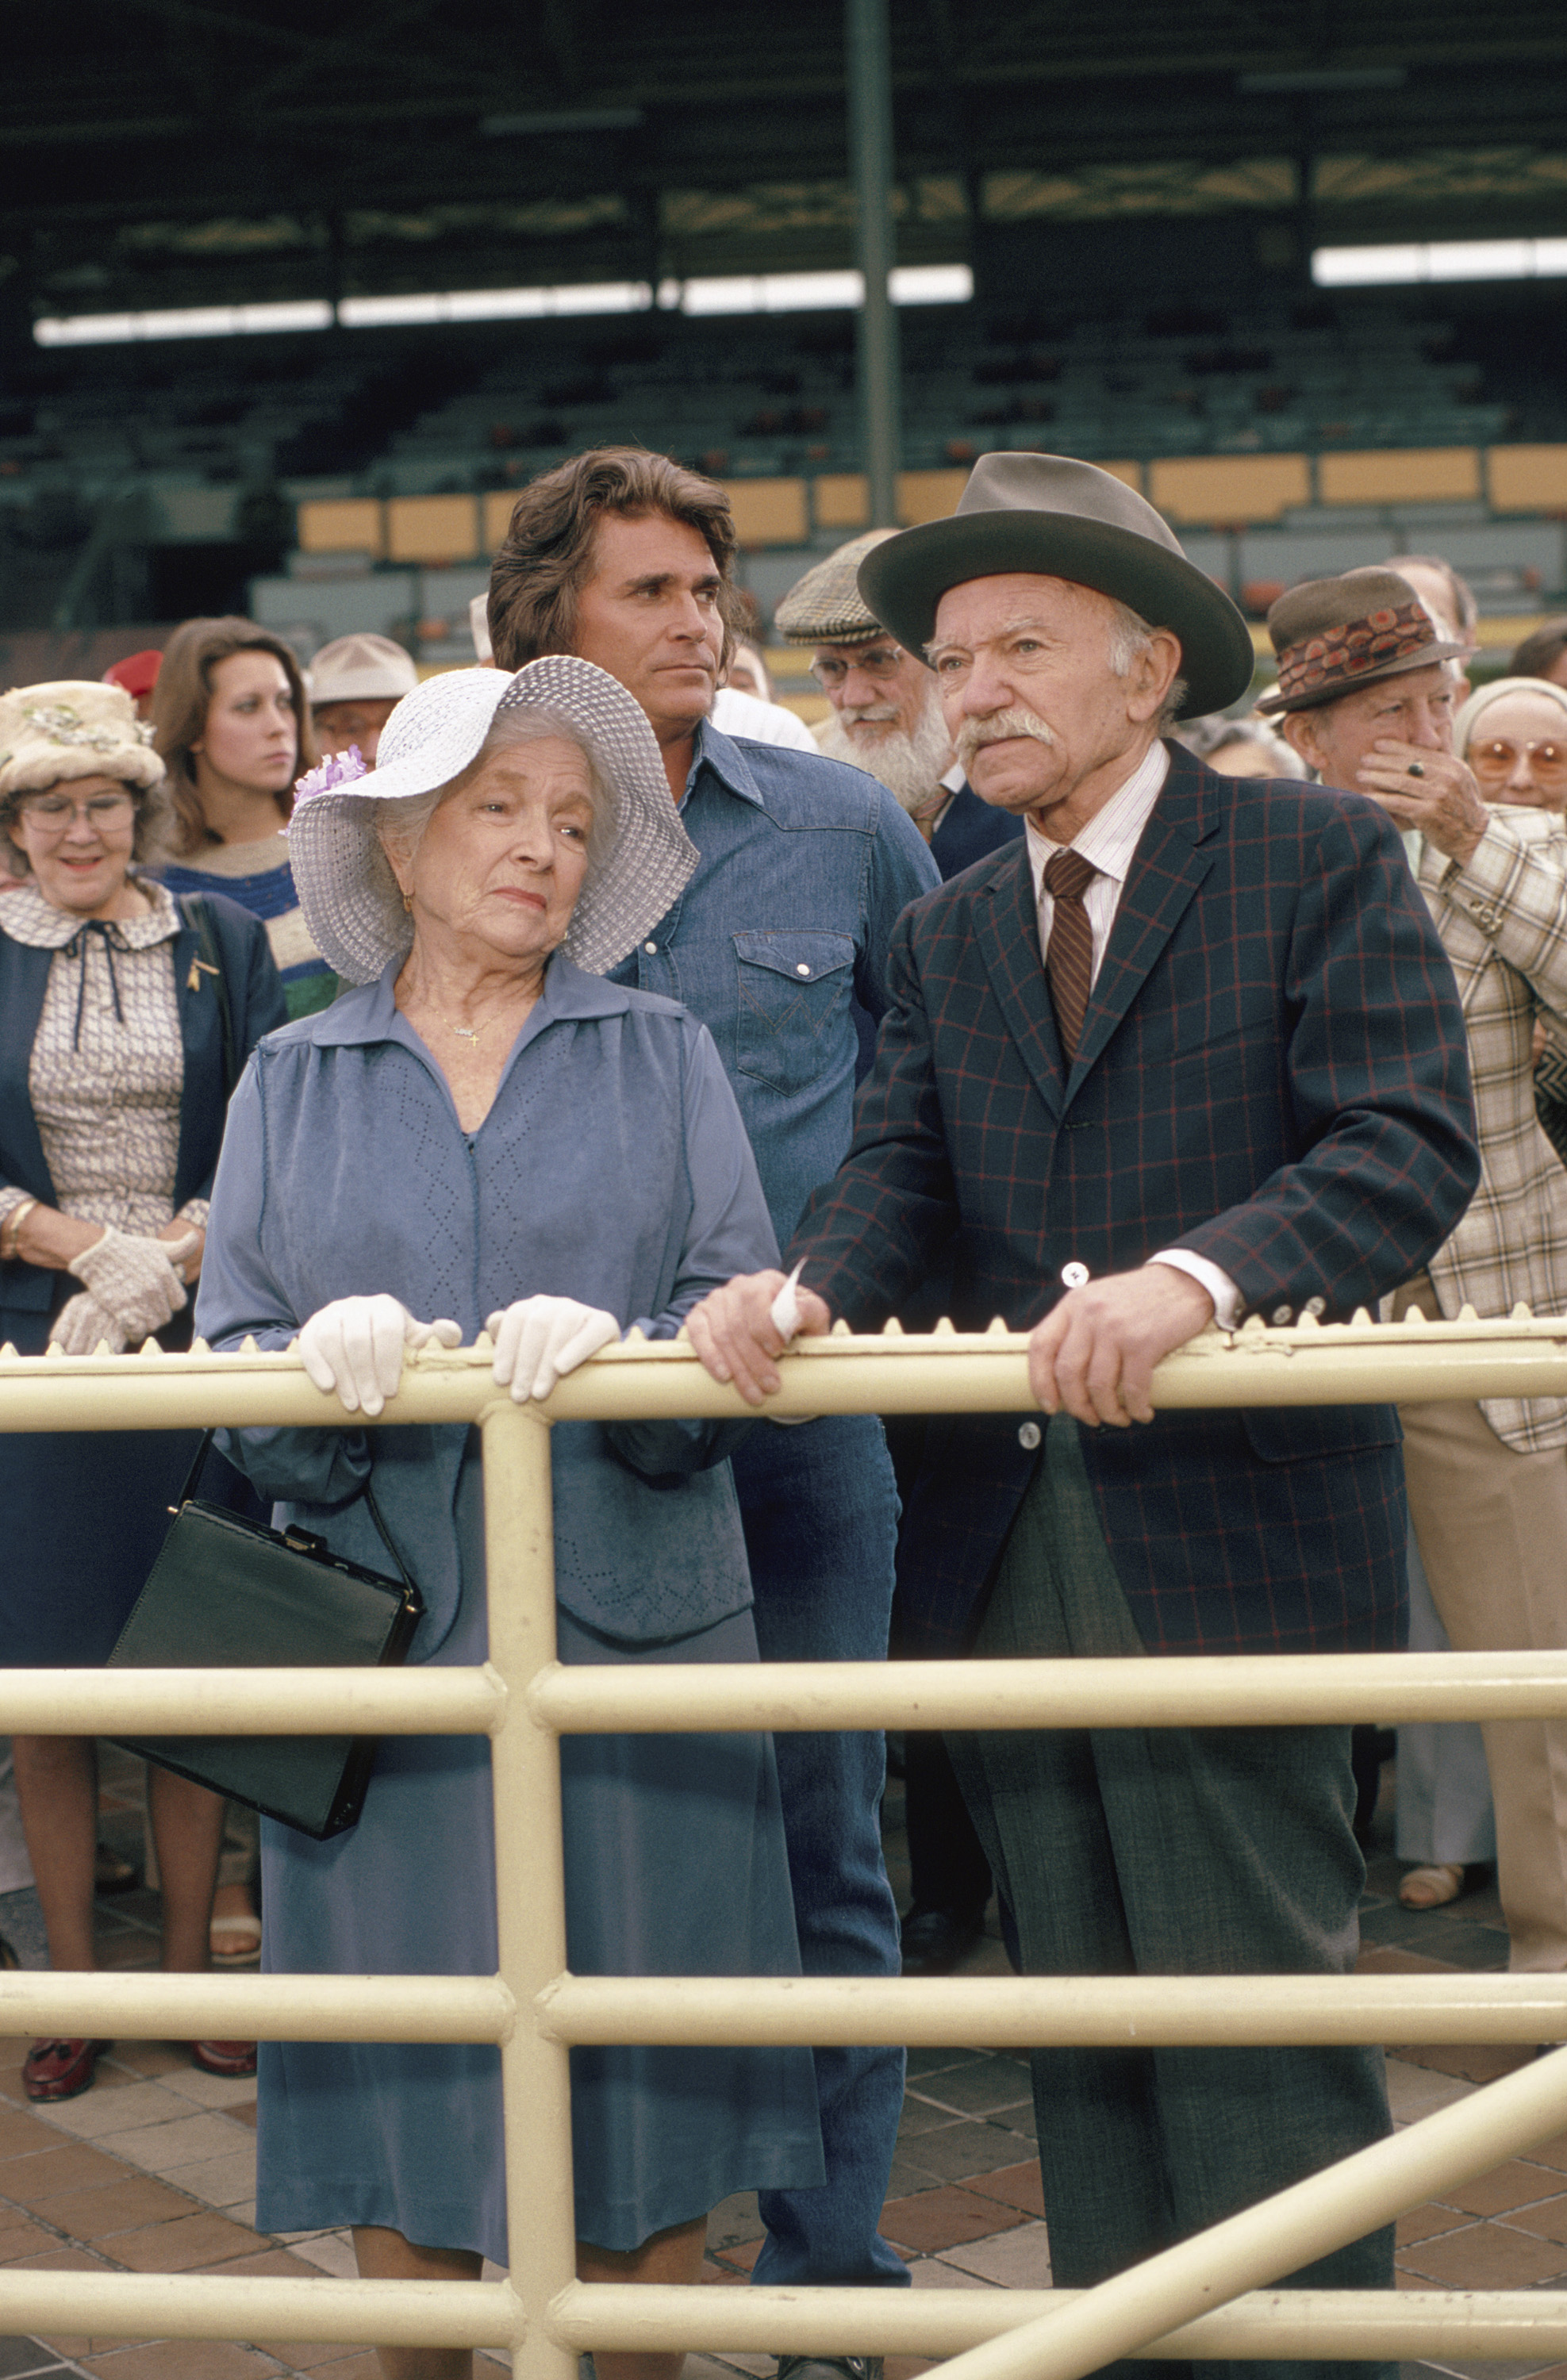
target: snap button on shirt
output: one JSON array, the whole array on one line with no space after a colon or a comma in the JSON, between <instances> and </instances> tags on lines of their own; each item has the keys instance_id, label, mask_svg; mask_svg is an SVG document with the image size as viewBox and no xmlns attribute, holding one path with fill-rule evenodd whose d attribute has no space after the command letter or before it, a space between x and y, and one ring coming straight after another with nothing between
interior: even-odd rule
<instances>
[{"instance_id":1,"label":"snap button on shirt","mask_svg":"<svg viewBox=\"0 0 1567 2380\"><path fill-rule=\"evenodd\" d=\"M1026 1421L1018 1429L1019 1443L1026 1451L1035 1451L1041 1445L1042 1436L1039 1425L1032 1421Z\"/></svg>"}]
</instances>

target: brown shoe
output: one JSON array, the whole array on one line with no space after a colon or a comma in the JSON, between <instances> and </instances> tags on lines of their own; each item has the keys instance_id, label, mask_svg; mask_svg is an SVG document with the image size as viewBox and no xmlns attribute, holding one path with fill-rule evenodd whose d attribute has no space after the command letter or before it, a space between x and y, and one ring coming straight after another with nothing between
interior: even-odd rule
<instances>
[{"instance_id":1,"label":"brown shoe","mask_svg":"<svg viewBox=\"0 0 1567 2380\"><path fill-rule=\"evenodd\" d=\"M111 2046L110 2041L76 2038L57 2038L36 2041L22 2066L22 2079L27 2098L36 2102L56 2102L73 2098L92 2086L97 2058Z\"/></svg>"},{"instance_id":2,"label":"brown shoe","mask_svg":"<svg viewBox=\"0 0 1567 2380\"><path fill-rule=\"evenodd\" d=\"M240 2079L254 2076L257 2070L257 2047L255 2043L204 2041L190 2045L193 2066L206 2072L233 2079Z\"/></svg>"}]
</instances>

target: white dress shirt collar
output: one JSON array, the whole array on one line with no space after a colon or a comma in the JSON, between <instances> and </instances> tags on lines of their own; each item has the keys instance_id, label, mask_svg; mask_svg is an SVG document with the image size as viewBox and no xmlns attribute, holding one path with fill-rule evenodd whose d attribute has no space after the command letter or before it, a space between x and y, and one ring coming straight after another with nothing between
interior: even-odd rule
<instances>
[{"instance_id":1,"label":"white dress shirt collar","mask_svg":"<svg viewBox=\"0 0 1567 2380\"><path fill-rule=\"evenodd\" d=\"M1170 754L1164 744L1157 739L1126 781L1067 846L1059 845L1039 831L1029 818L1026 836L1038 902L1051 897L1043 892L1044 868L1052 854L1064 846L1075 850L1117 887L1111 915L1117 905L1135 851L1169 772ZM1102 953L1096 946L1096 962Z\"/></svg>"}]
</instances>

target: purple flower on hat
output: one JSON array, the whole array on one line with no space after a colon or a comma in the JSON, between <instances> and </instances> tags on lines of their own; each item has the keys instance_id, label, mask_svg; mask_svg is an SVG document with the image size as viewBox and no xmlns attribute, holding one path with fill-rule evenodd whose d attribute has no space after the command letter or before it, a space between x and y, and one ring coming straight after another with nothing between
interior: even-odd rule
<instances>
[{"instance_id":1,"label":"purple flower on hat","mask_svg":"<svg viewBox=\"0 0 1567 2380\"><path fill-rule=\"evenodd\" d=\"M363 777L370 772L358 745L352 745L345 751L329 755L320 763L298 779L294 789L295 806L314 796Z\"/></svg>"}]
</instances>

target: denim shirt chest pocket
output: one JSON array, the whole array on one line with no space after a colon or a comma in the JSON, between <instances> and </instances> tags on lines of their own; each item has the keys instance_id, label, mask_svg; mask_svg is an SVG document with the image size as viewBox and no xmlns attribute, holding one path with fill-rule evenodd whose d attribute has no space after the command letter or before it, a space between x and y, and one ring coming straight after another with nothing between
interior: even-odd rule
<instances>
[{"instance_id":1,"label":"denim shirt chest pocket","mask_svg":"<svg viewBox=\"0 0 1567 2380\"><path fill-rule=\"evenodd\" d=\"M850 935L807 929L747 929L734 934L737 976L735 1062L740 1072L783 1092L799 1091L820 1075L824 1046L832 1050L834 1027L851 999L856 945Z\"/></svg>"}]
</instances>

